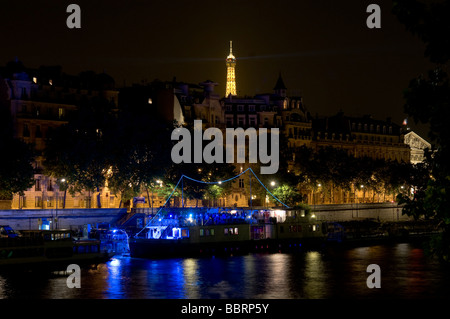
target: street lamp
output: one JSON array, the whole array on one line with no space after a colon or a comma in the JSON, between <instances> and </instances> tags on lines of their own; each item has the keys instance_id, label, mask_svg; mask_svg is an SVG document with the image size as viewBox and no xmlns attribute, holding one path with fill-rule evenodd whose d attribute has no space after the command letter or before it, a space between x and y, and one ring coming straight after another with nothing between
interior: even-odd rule
<instances>
[{"instance_id":1,"label":"street lamp","mask_svg":"<svg viewBox=\"0 0 450 319\"><path fill-rule=\"evenodd\" d=\"M150 203L151 210L151 214L153 214L154 210L153 212L153 190L155 186L153 183L153 182L150 183L151 189L151 199L149 199ZM162 187L163 182L161 182L163 181L159 179L157 181L156 179L156 183L160 186L158 187ZM148 189L147 191L147 196L148 194ZM199 170L201 170L200 168Z\"/></svg>"}]
</instances>

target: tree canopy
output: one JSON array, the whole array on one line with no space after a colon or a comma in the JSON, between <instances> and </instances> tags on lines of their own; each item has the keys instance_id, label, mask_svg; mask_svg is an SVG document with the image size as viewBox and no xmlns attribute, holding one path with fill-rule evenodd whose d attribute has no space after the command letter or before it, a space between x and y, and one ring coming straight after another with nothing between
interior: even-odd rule
<instances>
[{"instance_id":1,"label":"tree canopy","mask_svg":"<svg viewBox=\"0 0 450 319\"><path fill-rule=\"evenodd\" d=\"M35 154L32 147L24 142L13 137L13 131L11 115L8 105L1 103L7 99L0 98L0 148L2 151L2 155L0 158L0 200L11 200L14 193L24 194L22 193L34 184L34 169L33 165ZM6 94L5 88L0 84L0 95Z\"/></svg>"},{"instance_id":2,"label":"tree canopy","mask_svg":"<svg viewBox=\"0 0 450 319\"><path fill-rule=\"evenodd\" d=\"M430 251L436 254L443 260L450 261L450 137L450 125L448 125L448 119L450 115L450 92L449 79L447 71L450 55L450 1L421 2L416 0L395 0L393 8L393 12L407 29L422 40L426 46L424 54L435 66L426 76L422 74L411 80L409 87L405 90L404 95L406 102L404 107L407 114L413 118L415 122L429 125L429 138L438 147L427 155L427 165L418 169L425 170L426 178L421 179L418 188L414 189L413 194L403 194L399 196L400 202L405 204L404 211L409 215L418 218L422 216L440 221L444 231L430 242Z\"/></svg>"}]
</instances>

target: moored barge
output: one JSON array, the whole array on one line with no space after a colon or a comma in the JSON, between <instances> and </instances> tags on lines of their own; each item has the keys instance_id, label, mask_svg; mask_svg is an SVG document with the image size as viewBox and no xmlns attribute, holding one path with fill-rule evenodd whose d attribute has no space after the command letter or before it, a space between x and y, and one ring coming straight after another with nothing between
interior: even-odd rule
<instances>
[{"instance_id":1,"label":"moored barge","mask_svg":"<svg viewBox=\"0 0 450 319\"><path fill-rule=\"evenodd\" d=\"M154 217L140 233L129 241L131 257L137 257L150 258L161 257L233 254L241 254L250 252L271 251L275 252L296 250L323 244L326 238L326 227L315 219L314 215L306 215L304 210L289 209L283 210L237 210L233 209L225 210L183 210L172 209L163 214Z\"/></svg>"},{"instance_id":2,"label":"moored barge","mask_svg":"<svg viewBox=\"0 0 450 319\"><path fill-rule=\"evenodd\" d=\"M23 230L19 234L15 232L13 236L5 236L0 239L0 270L17 270L30 269L28 270L43 269L53 270L66 269L69 264L95 264L109 260L112 256L112 252L101 250L101 241L93 239L75 239L70 230Z\"/></svg>"}]
</instances>

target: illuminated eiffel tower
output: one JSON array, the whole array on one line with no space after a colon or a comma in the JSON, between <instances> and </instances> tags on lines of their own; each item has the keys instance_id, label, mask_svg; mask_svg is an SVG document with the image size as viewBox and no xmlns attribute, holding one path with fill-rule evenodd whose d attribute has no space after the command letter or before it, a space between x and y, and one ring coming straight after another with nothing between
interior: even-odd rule
<instances>
[{"instance_id":1,"label":"illuminated eiffel tower","mask_svg":"<svg viewBox=\"0 0 450 319\"><path fill-rule=\"evenodd\" d=\"M232 95L237 95L236 84L236 77L235 73L236 59L232 52L232 41L230 41L230 53L227 58L226 60L227 70L227 77L226 92L225 96L227 97L231 94Z\"/></svg>"}]
</instances>

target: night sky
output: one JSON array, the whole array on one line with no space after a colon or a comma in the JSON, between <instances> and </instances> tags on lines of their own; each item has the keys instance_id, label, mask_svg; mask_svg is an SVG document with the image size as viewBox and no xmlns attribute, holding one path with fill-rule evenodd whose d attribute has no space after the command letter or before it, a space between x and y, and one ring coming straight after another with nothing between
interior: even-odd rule
<instances>
[{"instance_id":1,"label":"night sky","mask_svg":"<svg viewBox=\"0 0 450 319\"><path fill-rule=\"evenodd\" d=\"M400 125L404 117L402 92L412 78L427 71L431 66L424 56L424 45L406 30L391 13L392 0L347 0L343 1L323 0L289 0L267 1L263 0L195 1L180 0L78 1L14 0L0 3L0 66L17 57L28 67L36 68L42 65L61 65L65 73L76 74L84 70L104 71L114 77L117 87L157 79L198 83L208 79L219 83L216 91L224 95L226 73L225 60L229 50L229 41L233 39L233 52L237 59L236 75L239 95L252 95L259 93L271 92L280 71L290 93L302 95L306 106L312 115L332 115L341 110L353 116L370 114L379 119L391 118ZM81 6L81 29L68 29L66 8L71 2ZM381 29L368 29L366 8L371 2L381 6ZM415 127L410 119L410 125L425 137L423 129Z\"/></svg>"}]
</instances>

